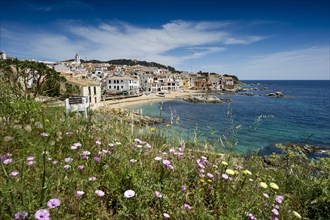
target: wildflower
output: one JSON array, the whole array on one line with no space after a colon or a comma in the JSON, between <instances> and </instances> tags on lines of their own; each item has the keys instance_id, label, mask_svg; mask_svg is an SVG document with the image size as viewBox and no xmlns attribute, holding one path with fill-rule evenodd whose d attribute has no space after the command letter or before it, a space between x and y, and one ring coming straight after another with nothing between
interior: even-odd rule
<instances>
[{"instance_id":1,"label":"wildflower","mask_svg":"<svg viewBox=\"0 0 330 220\"><path fill-rule=\"evenodd\" d=\"M284 198L283 196L276 195L275 198L276 202L278 202L280 204L283 202Z\"/></svg>"},{"instance_id":2,"label":"wildflower","mask_svg":"<svg viewBox=\"0 0 330 220\"><path fill-rule=\"evenodd\" d=\"M79 165L78 168L80 170L82 170L86 167L83 165Z\"/></svg>"},{"instance_id":3,"label":"wildflower","mask_svg":"<svg viewBox=\"0 0 330 220\"><path fill-rule=\"evenodd\" d=\"M4 165L5 163L6 165L11 163L14 161L10 158L6 158L8 159L5 159L2 161Z\"/></svg>"},{"instance_id":4,"label":"wildflower","mask_svg":"<svg viewBox=\"0 0 330 220\"><path fill-rule=\"evenodd\" d=\"M250 220L257 220L257 218L251 213L245 212L245 213L248 217Z\"/></svg>"},{"instance_id":5,"label":"wildflower","mask_svg":"<svg viewBox=\"0 0 330 220\"><path fill-rule=\"evenodd\" d=\"M158 161L163 160L161 159L163 158L158 156L153 159L156 161Z\"/></svg>"},{"instance_id":6,"label":"wildflower","mask_svg":"<svg viewBox=\"0 0 330 220\"><path fill-rule=\"evenodd\" d=\"M263 193L263 196L268 199L269 197L269 195L265 193Z\"/></svg>"},{"instance_id":7,"label":"wildflower","mask_svg":"<svg viewBox=\"0 0 330 220\"><path fill-rule=\"evenodd\" d=\"M249 170L245 170L244 169L243 174L248 175L252 175L252 174Z\"/></svg>"},{"instance_id":8,"label":"wildflower","mask_svg":"<svg viewBox=\"0 0 330 220\"><path fill-rule=\"evenodd\" d=\"M164 218L170 218L170 215L167 213L163 213Z\"/></svg>"},{"instance_id":9,"label":"wildflower","mask_svg":"<svg viewBox=\"0 0 330 220\"><path fill-rule=\"evenodd\" d=\"M6 142L8 142L14 140L14 137L10 136L6 136L2 139Z\"/></svg>"},{"instance_id":10,"label":"wildflower","mask_svg":"<svg viewBox=\"0 0 330 220\"><path fill-rule=\"evenodd\" d=\"M200 173L204 173L206 171L204 169L200 169L199 171Z\"/></svg>"},{"instance_id":11,"label":"wildflower","mask_svg":"<svg viewBox=\"0 0 330 220\"><path fill-rule=\"evenodd\" d=\"M97 180L97 178L95 177L89 177L89 181L93 182Z\"/></svg>"},{"instance_id":12,"label":"wildflower","mask_svg":"<svg viewBox=\"0 0 330 220\"><path fill-rule=\"evenodd\" d=\"M175 168L171 165L166 165L168 166L165 166L167 170L173 170Z\"/></svg>"},{"instance_id":13,"label":"wildflower","mask_svg":"<svg viewBox=\"0 0 330 220\"><path fill-rule=\"evenodd\" d=\"M74 134L71 132L66 132L67 137L68 136L72 136Z\"/></svg>"},{"instance_id":14,"label":"wildflower","mask_svg":"<svg viewBox=\"0 0 330 220\"><path fill-rule=\"evenodd\" d=\"M204 179L200 179L200 182L204 183L206 181Z\"/></svg>"},{"instance_id":15,"label":"wildflower","mask_svg":"<svg viewBox=\"0 0 330 220\"><path fill-rule=\"evenodd\" d=\"M149 129L151 130L149 131L155 131L155 128L153 127Z\"/></svg>"},{"instance_id":16,"label":"wildflower","mask_svg":"<svg viewBox=\"0 0 330 220\"><path fill-rule=\"evenodd\" d=\"M19 212L15 213L15 219L24 219L28 216L28 212Z\"/></svg>"},{"instance_id":17,"label":"wildflower","mask_svg":"<svg viewBox=\"0 0 330 220\"><path fill-rule=\"evenodd\" d=\"M207 175L209 178L213 178L214 177L213 174L209 173L207 173Z\"/></svg>"},{"instance_id":18,"label":"wildflower","mask_svg":"<svg viewBox=\"0 0 330 220\"><path fill-rule=\"evenodd\" d=\"M236 167L238 170L242 170L243 168L243 166L241 165L237 165L237 167Z\"/></svg>"},{"instance_id":19,"label":"wildflower","mask_svg":"<svg viewBox=\"0 0 330 220\"><path fill-rule=\"evenodd\" d=\"M104 196L106 194L101 190L95 190L95 194L100 197Z\"/></svg>"},{"instance_id":20,"label":"wildflower","mask_svg":"<svg viewBox=\"0 0 330 220\"><path fill-rule=\"evenodd\" d=\"M166 127L170 127L170 124L166 124Z\"/></svg>"},{"instance_id":21,"label":"wildflower","mask_svg":"<svg viewBox=\"0 0 330 220\"><path fill-rule=\"evenodd\" d=\"M124 192L124 196L127 198L131 198L135 196L135 192L132 190L127 190Z\"/></svg>"},{"instance_id":22,"label":"wildflower","mask_svg":"<svg viewBox=\"0 0 330 220\"><path fill-rule=\"evenodd\" d=\"M187 187L186 186L182 186L181 189L184 193L187 189Z\"/></svg>"},{"instance_id":23,"label":"wildflower","mask_svg":"<svg viewBox=\"0 0 330 220\"><path fill-rule=\"evenodd\" d=\"M231 169L226 169L226 171L225 172L229 175L235 175L235 172Z\"/></svg>"},{"instance_id":24,"label":"wildflower","mask_svg":"<svg viewBox=\"0 0 330 220\"><path fill-rule=\"evenodd\" d=\"M79 155L84 159L88 159L90 154L92 154L88 151L84 151Z\"/></svg>"},{"instance_id":25,"label":"wildflower","mask_svg":"<svg viewBox=\"0 0 330 220\"><path fill-rule=\"evenodd\" d=\"M50 199L47 203L47 206L50 208L55 208L59 206L60 206L61 202L59 199L55 198L52 198L54 199Z\"/></svg>"},{"instance_id":26,"label":"wildflower","mask_svg":"<svg viewBox=\"0 0 330 220\"><path fill-rule=\"evenodd\" d=\"M8 175L11 176L15 177L19 175L19 172L15 171L12 172Z\"/></svg>"},{"instance_id":27,"label":"wildflower","mask_svg":"<svg viewBox=\"0 0 330 220\"><path fill-rule=\"evenodd\" d=\"M134 159L130 159L131 164L132 163L136 163L138 161Z\"/></svg>"},{"instance_id":28,"label":"wildflower","mask_svg":"<svg viewBox=\"0 0 330 220\"><path fill-rule=\"evenodd\" d=\"M27 156L27 161L31 161L35 160L35 157L33 156L29 156L28 158Z\"/></svg>"},{"instance_id":29,"label":"wildflower","mask_svg":"<svg viewBox=\"0 0 330 220\"><path fill-rule=\"evenodd\" d=\"M227 180L229 177L227 174L222 174L222 178Z\"/></svg>"},{"instance_id":30,"label":"wildflower","mask_svg":"<svg viewBox=\"0 0 330 220\"><path fill-rule=\"evenodd\" d=\"M156 198L162 198L162 194L158 191L155 191L155 194Z\"/></svg>"},{"instance_id":31,"label":"wildflower","mask_svg":"<svg viewBox=\"0 0 330 220\"><path fill-rule=\"evenodd\" d=\"M272 182L271 184L270 182L270 187L277 190L279 189L278 185Z\"/></svg>"},{"instance_id":32,"label":"wildflower","mask_svg":"<svg viewBox=\"0 0 330 220\"><path fill-rule=\"evenodd\" d=\"M64 160L67 164L68 163L73 161L73 158L67 157L69 158L65 158Z\"/></svg>"},{"instance_id":33,"label":"wildflower","mask_svg":"<svg viewBox=\"0 0 330 220\"><path fill-rule=\"evenodd\" d=\"M228 166L228 163L224 161L222 161L221 164L225 166Z\"/></svg>"},{"instance_id":34,"label":"wildflower","mask_svg":"<svg viewBox=\"0 0 330 220\"><path fill-rule=\"evenodd\" d=\"M192 207L188 204L184 204L184 208L187 210L190 210L191 208Z\"/></svg>"},{"instance_id":35,"label":"wildflower","mask_svg":"<svg viewBox=\"0 0 330 220\"><path fill-rule=\"evenodd\" d=\"M143 146L138 144L137 147L138 149L139 147L139 149L143 147Z\"/></svg>"},{"instance_id":36,"label":"wildflower","mask_svg":"<svg viewBox=\"0 0 330 220\"><path fill-rule=\"evenodd\" d=\"M38 210L35 214L35 218L39 220L50 220L50 214L48 210L44 209L42 209Z\"/></svg>"},{"instance_id":37,"label":"wildflower","mask_svg":"<svg viewBox=\"0 0 330 220\"><path fill-rule=\"evenodd\" d=\"M298 218L301 219L301 215L297 212L296 211L292 211L293 215Z\"/></svg>"},{"instance_id":38,"label":"wildflower","mask_svg":"<svg viewBox=\"0 0 330 220\"><path fill-rule=\"evenodd\" d=\"M211 179L206 180L211 183L214 181Z\"/></svg>"},{"instance_id":39,"label":"wildflower","mask_svg":"<svg viewBox=\"0 0 330 220\"><path fill-rule=\"evenodd\" d=\"M85 191L77 191L76 193L76 197L79 198L83 196L84 192Z\"/></svg>"},{"instance_id":40,"label":"wildflower","mask_svg":"<svg viewBox=\"0 0 330 220\"><path fill-rule=\"evenodd\" d=\"M151 145L147 143L145 146L147 149L151 149Z\"/></svg>"},{"instance_id":41,"label":"wildflower","mask_svg":"<svg viewBox=\"0 0 330 220\"><path fill-rule=\"evenodd\" d=\"M55 165L59 162L56 160L52 162L54 165Z\"/></svg>"},{"instance_id":42,"label":"wildflower","mask_svg":"<svg viewBox=\"0 0 330 220\"><path fill-rule=\"evenodd\" d=\"M273 217L272 220L280 220L276 217Z\"/></svg>"},{"instance_id":43,"label":"wildflower","mask_svg":"<svg viewBox=\"0 0 330 220\"><path fill-rule=\"evenodd\" d=\"M63 168L66 170L70 169L72 167L69 165L65 165Z\"/></svg>"},{"instance_id":44,"label":"wildflower","mask_svg":"<svg viewBox=\"0 0 330 220\"><path fill-rule=\"evenodd\" d=\"M101 157L94 157L94 160L99 163L101 161Z\"/></svg>"},{"instance_id":45,"label":"wildflower","mask_svg":"<svg viewBox=\"0 0 330 220\"><path fill-rule=\"evenodd\" d=\"M260 186L265 189L268 188L267 184L263 182L260 182Z\"/></svg>"},{"instance_id":46,"label":"wildflower","mask_svg":"<svg viewBox=\"0 0 330 220\"><path fill-rule=\"evenodd\" d=\"M101 141L98 141L98 140L94 143L98 146L101 145Z\"/></svg>"},{"instance_id":47,"label":"wildflower","mask_svg":"<svg viewBox=\"0 0 330 220\"><path fill-rule=\"evenodd\" d=\"M163 160L163 164L166 166L170 165L171 162L168 160Z\"/></svg>"},{"instance_id":48,"label":"wildflower","mask_svg":"<svg viewBox=\"0 0 330 220\"><path fill-rule=\"evenodd\" d=\"M48 137L50 135L48 133L44 132L40 133L40 135L44 137Z\"/></svg>"},{"instance_id":49,"label":"wildflower","mask_svg":"<svg viewBox=\"0 0 330 220\"><path fill-rule=\"evenodd\" d=\"M278 210L274 208L273 210L272 208L272 213L277 216L278 214L279 216L279 214Z\"/></svg>"},{"instance_id":50,"label":"wildflower","mask_svg":"<svg viewBox=\"0 0 330 220\"><path fill-rule=\"evenodd\" d=\"M32 127L30 125L26 125L24 128L25 131L27 132L31 132L32 131Z\"/></svg>"},{"instance_id":51,"label":"wildflower","mask_svg":"<svg viewBox=\"0 0 330 220\"><path fill-rule=\"evenodd\" d=\"M199 177L204 178L205 176L205 175L201 173L200 175L199 173Z\"/></svg>"}]
</instances>

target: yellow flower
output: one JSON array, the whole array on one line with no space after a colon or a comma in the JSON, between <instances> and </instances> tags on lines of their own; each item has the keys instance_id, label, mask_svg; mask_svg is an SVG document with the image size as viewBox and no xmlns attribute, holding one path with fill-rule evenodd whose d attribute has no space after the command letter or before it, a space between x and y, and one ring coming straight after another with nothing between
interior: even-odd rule
<instances>
[{"instance_id":1,"label":"yellow flower","mask_svg":"<svg viewBox=\"0 0 330 220\"><path fill-rule=\"evenodd\" d=\"M249 170L245 170L244 169L243 174L248 175L252 175L252 174Z\"/></svg>"},{"instance_id":2,"label":"yellow flower","mask_svg":"<svg viewBox=\"0 0 330 220\"><path fill-rule=\"evenodd\" d=\"M208 179L207 181L211 183L213 182L212 179Z\"/></svg>"},{"instance_id":3,"label":"yellow flower","mask_svg":"<svg viewBox=\"0 0 330 220\"><path fill-rule=\"evenodd\" d=\"M270 187L277 190L279 189L278 185L272 182L271 184L270 182Z\"/></svg>"},{"instance_id":4,"label":"yellow flower","mask_svg":"<svg viewBox=\"0 0 330 220\"><path fill-rule=\"evenodd\" d=\"M204 183L206 181L204 179L200 179L200 182Z\"/></svg>"},{"instance_id":5,"label":"yellow flower","mask_svg":"<svg viewBox=\"0 0 330 220\"><path fill-rule=\"evenodd\" d=\"M45 123L49 123L50 121L47 119L45 119Z\"/></svg>"},{"instance_id":6,"label":"yellow flower","mask_svg":"<svg viewBox=\"0 0 330 220\"><path fill-rule=\"evenodd\" d=\"M229 175L235 175L235 172L231 169L226 169L226 171L225 172Z\"/></svg>"},{"instance_id":7,"label":"yellow flower","mask_svg":"<svg viewBox=\"0 0 330 220\"><path fill-rule=\"evenodd\" d=\"M154 131L156 129L153 127L149 129L152 131Z\"/></svg>"},{"instance_id":8,"label":"yellow flower","mask_svg":"<svg viewBox=\"0 0 330 220\"><path fill-rule=\"evenodd\" d=\"M223 164L221 165L228 166L228 163L224 161L220 162Z\"/></svg>"},{"instance_id":9,"label":"yellow flower","mask_svg":"<svg viewBox=\"0 0 330 220\"><path fill-rule=\"evenodd\" d=\"M166 124L167 127L170 127L170 124Z\"/></svg>"},{"instance_id":10,"label":"yellow flower","mask_svg":"<svg viewBox=\"0 0 330 220\"><path fill-rule=\"evenodd\" d=\"M301 219L301 215L295 211L292 211L293 215L300 219Z\"/></svg>"},{"instance_id":11,"label":"yellow flower","mask_svg":"<svg viewBox=\"0 0 330 220\"><path fill-rule=\"evenodd\" d=\"M268 188L267 184L264 182L260 182L260 186L265 189Z\"/></svg>"}]
</instances>

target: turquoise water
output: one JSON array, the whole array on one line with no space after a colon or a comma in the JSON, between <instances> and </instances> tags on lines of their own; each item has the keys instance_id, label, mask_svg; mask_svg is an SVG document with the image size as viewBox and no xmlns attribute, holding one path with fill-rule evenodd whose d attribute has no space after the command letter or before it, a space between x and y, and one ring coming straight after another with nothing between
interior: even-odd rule
<instances>
[{"instance_id":1,"label":"turquoise water","mask_svg":"<svg viewBox=\"0 0 330 220\"><path fill-rule=\"evenodd\" d=\"M251 91L256 96L246 96L241 93L228 93L221 97L232 98L232 103L219 103L215 104L197 103L190 103L178 100L161 103L156 103L148 104L132 107L131 110L138 111L142 111L144 115L156 116L165 118L166 123L171 123L176 131L176 135L184 139L193 139L196 135L200 139L212 143L215 148L220 148L222 144L226 145L225 140L230 140L231 144L235 145L235 149L240 152L255 151L279 143L299 143L313 145L330 147L330 81L327 80L323 81L242 81L249 84L249 87L258 88L259 90ZM280 91L284 93L285 98L273 98L264 96L266 93Z\"/></svg>"}]
</instances>

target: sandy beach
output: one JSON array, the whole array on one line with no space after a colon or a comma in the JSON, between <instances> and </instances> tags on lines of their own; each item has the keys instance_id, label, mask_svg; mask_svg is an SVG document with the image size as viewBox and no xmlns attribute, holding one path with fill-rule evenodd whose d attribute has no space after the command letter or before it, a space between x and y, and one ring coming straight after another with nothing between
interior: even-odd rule
<instances>
[{"instance_id":1,"label":"sandy beach","mask_svg":"<svg viewBox=\"0 0 330 220\"><path fill-rule=\"evenodd\" d=\"M142 96L123 99L115 100L101 101L103 102L99 104L101 105L96 106L95 105L96 109L103 108L120 108L124 109L130 106L138 105L143 104L154 102L168 101L178 99L180 99L186 96L200 94L202 93L198 91L189 90L185 90L183 91L172 91L168 93L165 93L165 97L160 97L158 94L152 93L148 95L143 94Z\"/></svg>"}]
</instances>

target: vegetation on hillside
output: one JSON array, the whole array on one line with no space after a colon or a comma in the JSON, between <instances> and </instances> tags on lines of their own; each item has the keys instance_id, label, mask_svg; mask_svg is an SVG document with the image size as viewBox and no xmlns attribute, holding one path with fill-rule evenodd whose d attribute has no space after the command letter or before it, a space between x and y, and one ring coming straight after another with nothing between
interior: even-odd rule
<instances>
[{"instance_id":1,"label":"vegetation on hillside","mask_svg":"<svg viewBox=\"0 0 330 220\"><path fill-rule=\"evenodd\" d=\"M1 158L0 195L0 219L163 219L320 219L330 219L330 193L330 162L329 158L311 161L298 149L290 149L283 155L273 155L267 159L253 155L243 156L231 153L223 154L208 152L204 147L197 144L187 144L165 137L161 129L150 127L143 127L110 119L106 116L89 113L89 118L85 119L74 114L66 116L64 109L48 107L28 97L15 96L7 81L0 77L0 86L5 91L0 94L1 107L0 112L0 154ZM164 129L172 129L170 125Z\"/></svg>"}]
</instances>

